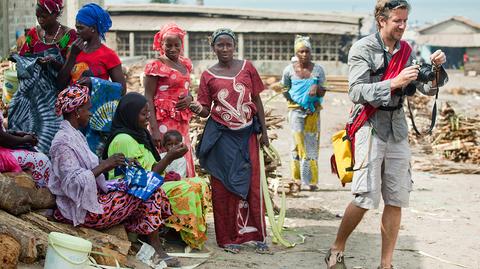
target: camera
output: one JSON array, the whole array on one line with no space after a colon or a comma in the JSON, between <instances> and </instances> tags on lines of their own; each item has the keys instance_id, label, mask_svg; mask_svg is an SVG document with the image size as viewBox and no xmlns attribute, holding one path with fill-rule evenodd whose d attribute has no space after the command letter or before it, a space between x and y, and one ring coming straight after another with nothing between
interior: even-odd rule
<instances>
[{"instance_id":1,"label":"camera","mask_svg":"<svg viewBox=\"0 0 480 269\"><path fill-rule=\"evenodd\" d=\"M418 63L418 61L414 60L413 59L412 64L413 65L419 65L419 69L418 67L419 72L416 81L423 83L427 83L434 80L436 76L436 72L433 70L433 66L430 64L423 63L423 64ZM403 92L405 96L412 96L416 93L416 88L414 83L409 83L405 88Z\"/></svg>"}]
</instances>

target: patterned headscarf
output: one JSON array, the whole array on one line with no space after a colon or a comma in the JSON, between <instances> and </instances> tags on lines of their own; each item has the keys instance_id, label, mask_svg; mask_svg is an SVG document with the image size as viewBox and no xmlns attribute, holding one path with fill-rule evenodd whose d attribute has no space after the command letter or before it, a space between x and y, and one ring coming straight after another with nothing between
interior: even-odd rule
<instances>
[{"instance_id":1,"label":"patterned headscarf","mask_svg":"<svg viewBox=\"0 0 480 269\"><path fill-rule=\"evenodd\" d=\"M311 52L312 48L311 43L311 38L308 36L296 35L294 47L295 54L300 48L304 47L308 48Z\"/></svg>"},{"instance_id":2,"label":"patterned headscarf","mask_svg":"<svg viewBox=\"0 0 480 269\"><path fill-rule=\"evenodd\" d=\"M213 46L217 38L222 35L227 35L231 37L234 41L236 44L236 37L234 33L231 29L227 28L219 28L212 33L211 38L211 45Z\"/></svg>"},{"instance_id":3,"label":"patterned headscarf","mask_svg":"<svg viewBox=\"0 0 480 269\"><path fill-rule=\"evenodd\" d=\"M76 20L80 23L90 27L94 26L99 33L101 38L105 41L105 33L112 27L112 22L110 16L108 12L98 5L94 3L90 3L83 6L78 12L76 16Z\"/></svg>"},{"instance_id":4,"label":"patterned headscarf","mask_svg":"<svg viewBox=\"0 0 480 269\"><path fill-rule=\"evenodd\" d=\"M153 44L153 49L159 51L161 55L165 54L165 52L162 45L164 41L164 38L168 35L174 35L179 37L181 41L181 55L183 54L184 46L184 37L186 34L185 30L184 30L174 23L168 23L162 27L160 31L155 34Z\"/></svg>"},{"instance_id":5,"label":"patterned headscarf","mask_svg":"<svg viewBox=\"0 0 480 269\"><path fill-rule=\"evenodd\" d=\"M38 0L37 3L40 6L46 10L51 14L55 13L59 13L62 10L63 6L63 0Z\"/></svg>"},{"instance_id":6,"label":"patterned headscarf","mask_svg":"<svg viewBox=\"0 0 480 269\"><path fill-rule=\"evenodd\" d=\"M61 115L66 113L70 113L90 100L89 93L89 88L85 86L78 85L74 84L76 85L69 86L58 94L57 99L55 105L55 111L57 115Z\"/></svg>"}]
</instances>

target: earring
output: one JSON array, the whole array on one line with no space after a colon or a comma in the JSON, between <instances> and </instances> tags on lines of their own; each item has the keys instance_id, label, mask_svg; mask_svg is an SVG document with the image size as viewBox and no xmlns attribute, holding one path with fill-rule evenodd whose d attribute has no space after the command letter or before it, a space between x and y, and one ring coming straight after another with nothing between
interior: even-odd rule
<instances>
[{"instance_id":1,"label":"earring","mask_svg":"<svg viewBox=\"0 0 480 269\"><path fill-rule=\"evenodd\" d=\"M80 116L77 112L76 118L79 119L80 117Z\"/></svg>"},{"instance_id":2,"label":"earring","mask_svg":"<svg viewBox=\"0 0 480 269\"><path fill-rule=\"evenodd\" d=\"M90 31L93 33L96 31L93 29Z\"/></svg>"}]
</instances>

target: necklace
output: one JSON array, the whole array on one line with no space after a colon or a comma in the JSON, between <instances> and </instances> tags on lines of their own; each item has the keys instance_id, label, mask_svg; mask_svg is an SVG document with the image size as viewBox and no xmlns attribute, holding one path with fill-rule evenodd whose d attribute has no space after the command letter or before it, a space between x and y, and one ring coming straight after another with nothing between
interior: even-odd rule
<instances>
[{"instance_id":1,"label":"necklace","mask_svg":"<svg viewBox=\"0 0 480 269\"><path fill-rule=\"evenodd\" d=\"M44 44L49 45L56 44L56 42L55 42L57 37L59 33L61 28L61 24L60 23L55 34L52 40L48 43L46 40L46 36L47 34L45 30L44 29L43 42Z\"/></svg>"}]
</instances>

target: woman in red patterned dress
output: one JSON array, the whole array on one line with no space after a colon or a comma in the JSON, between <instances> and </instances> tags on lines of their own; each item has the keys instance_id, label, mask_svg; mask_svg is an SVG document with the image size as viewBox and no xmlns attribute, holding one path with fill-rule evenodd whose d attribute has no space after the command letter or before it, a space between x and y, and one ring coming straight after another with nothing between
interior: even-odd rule
<instances>
[{"instance_id":1,"label":"woman in red patterned dress","mask_svg":"<svg viewBox=\"0 0 480 269\"><path fill-rule=\"evenodd\" d=\"M153 45L154 49L159 51L160 56L154 61L146 65L145 70L145 95L148 101L150 108L153 108L155 117L150 117L150 127L153 138L159 149L162 136L169 130L177 130L182 134L183 142L187 146L189 150L185 156L187 163L187 169L186 173L187 177L191 177L195 176L193 157L189 135L189 124L192 114L188 107L193 99L189 92L190 80L190 73L192 69L192 65L190 60L183 56L184 37L186 32L174 23L170 23L163 26L161 30L155 35Z\"/></svg>"},{"instance_id":2,"label":"woman in red patterned dress","mask_svg":"<svg viewBox=\"0 0 480 269\"><path fill-rule=\"evenodd\" d=\"M251 62L233 58L236 42L234 33L229 29L219 29L213 32L211 45L219 62L202 73L197 101L190 106L191 110L203 117L209 117L200 143L196 153L202 167L211 175L212 197L216 240L218 245L229 252L236 253L240 252L241 244L252 241L256 243L256 252L261 253L268 253L269 249L266 243L266 232L264 202L261 198L259 148L260 144L268 146L269 142L266 129L263 105L259 93L264 90L264 85L257 71ZM260 134L260 142L256 137Z\"/></svg>"}]
</instances>

